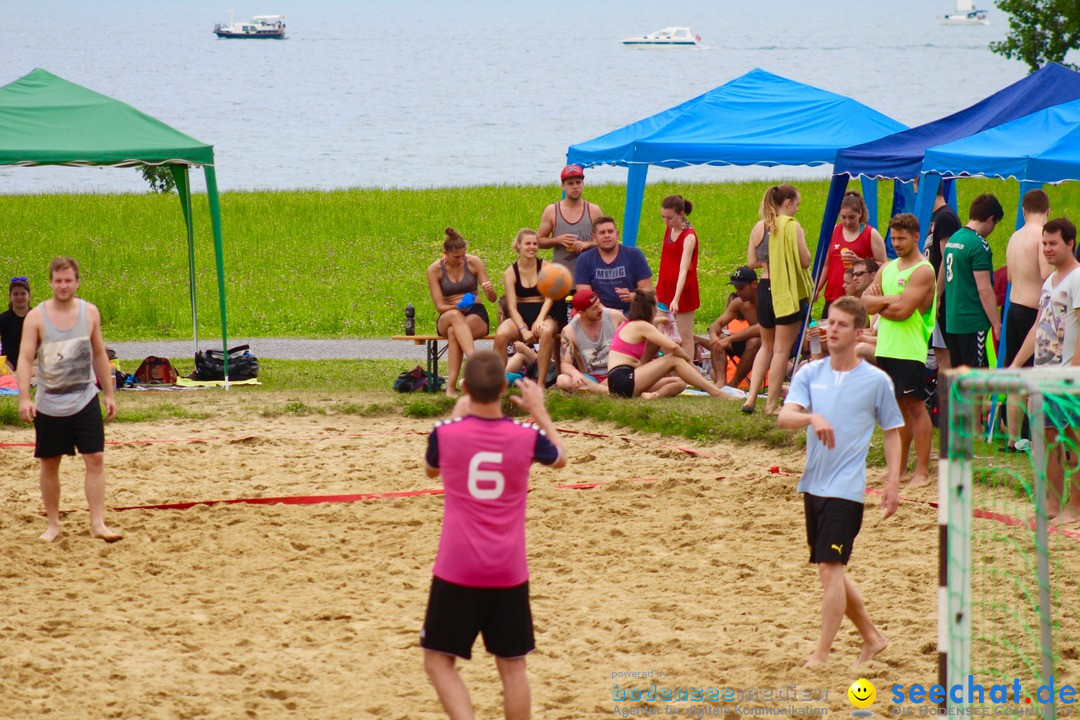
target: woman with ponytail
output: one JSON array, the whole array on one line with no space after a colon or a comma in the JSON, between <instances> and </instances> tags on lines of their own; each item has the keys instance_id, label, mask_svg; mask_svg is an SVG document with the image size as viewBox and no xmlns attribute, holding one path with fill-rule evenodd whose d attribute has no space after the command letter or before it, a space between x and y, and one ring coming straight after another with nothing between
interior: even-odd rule
<instances>
[{"instance_id":1,"label":"woman with ponytail","mask_svg":"<svg viewBox=\"0 0 1080 720\"><path fill-rule=\"evenodd\" d=\"M665 227L656 291L657 298L661 312L670 312L675 318L683 349L692 356L694 352L694 313L700 306L700 300L697 274L698 256L698 238L686 217L692 213L692 203L680 195L669 195L662 201L661 214Z\"/></svg>"},{"instance_id":2,"label":"woman with ponytail","mask_svg":"<svg viewBox=\"0 0 1080 720\"><path fill-rule=\"evenodd\" d=\"M439 315L437 333L448 338L448 375L446 393L452 397L457 397L457 382L463 358L470 356L475 352L474 339L485 337L489 330L489 320L486 308L477 294L482 289L489 302L497 302L497 296L484 264L478 257L466 254L466 241L453 227L446 227L443 257L429 265L426 272L431 296Z\"/></svg>"},{"instance_id":3,"label":"woman with ponytail","mask_svg":"<svg viewBox=\"0 0 1080 720\"><path fill-rule=\"evenodd\" d=\"M750 235L747 264L752 268L762 268L757 294L757 306L762 345L754 361L748 398L742 408L745 413L755 412L757 395L768 373L769 378L765 413L775 414L779 412L780 393L787 370L788 359L801 329L812 291L812 283L808 270L811 260L803 229L794 218L802 198L798 190L789 183L771 187L766 191L759 209L760 222L756 223Z\"/></svg>"},{"instance_id":4,"label":"woman with ponytail","mask_svg":"<svg viewBox=\"0 0 1080 720\"><path fill-rule=\"evenodd\" d=\"M633 290L627 318L616 330L609 349L608 370L608 385L610 394L627 398L640 396L647 399L672 396L681 392L688 384L705 391L714 397L724 396L723 392L703 376L692 363L692 357L679 345L659 331L652 322L657 306L656 296L652 290ZM646 360L649 344L662 351L664 355Z\"/></svg>"},{"instance_id":5,"label":"woman with ponytail","mask_svg":"<svg viewBox=\"0 0 1080 720\"><path fill-rule=\"evenodd\" d=\"M829 307L834 300L846 294L843 285L843 276L856 260L874 259L880 265L886 264L887 258L884 240L875 228L868 225L869 215L865 201L858 192L850 191L844 195L839 214L840 223L835 226L830 242L825 265L815 291L815 298L824 290L825 304L820 317L827 318Z\"/></svg>"}]
</instances>

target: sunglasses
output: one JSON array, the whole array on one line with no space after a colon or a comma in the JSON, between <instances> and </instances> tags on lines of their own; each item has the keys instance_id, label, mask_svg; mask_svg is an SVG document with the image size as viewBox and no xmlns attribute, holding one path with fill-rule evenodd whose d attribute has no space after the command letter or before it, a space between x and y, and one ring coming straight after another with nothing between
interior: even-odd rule
<instances>
[{"instance_id":1,"label":"sunglasses","mask_svg":"<svg viewBox=\"0 0 1080 720\"><path fill-rule=\"evenodd\" d=\"M28 282L28 278L24 276L20 276L18 277L13 277L11 278L11 282Z\"/></svg>"},{"instance_id":2,"label":"sunglasses","mask_svg":"<svg viewBox=\"0 0 1080 720\"><path fill-rule=\"evenodd\" d=\"M866 270L861 272L854 272L852 273L852 277L860 277L869 274Z\"/></svg>"}]
</instances>

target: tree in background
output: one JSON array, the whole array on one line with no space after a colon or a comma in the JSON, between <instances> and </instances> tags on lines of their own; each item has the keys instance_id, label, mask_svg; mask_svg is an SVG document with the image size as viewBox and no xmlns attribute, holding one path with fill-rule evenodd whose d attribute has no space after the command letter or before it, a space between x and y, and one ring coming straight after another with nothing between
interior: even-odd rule
<instances>
[{"instance_id":1,"label":"tree in background","mask_svg":"<svg viewBox=\"0 0 1080 720\"><path fill-rule=\"evenodd\" d=\"M152 190L159 193L165 193L175 189L175 182L169 165L139 165L138 169L143 178L148 182Z\"/></svg>"},{"instance_id":2,"label":"tree in background","mask_svg":"<svg viewBox=\"0 0 1080 720\"><path fill-rule=\"evenodd\" d=\"M997 0L995 8L1010 14L1010 31L1004 42L990 42L990 50L1007 58L1019 60L1027 64L1031 73L1050 62L1062 63L1067 53L1071 50L1080 48L1080 3L1075 0ZM1079 69L1076 65L1063 63L1074 69Z\"/></svg>"}]
</instances>

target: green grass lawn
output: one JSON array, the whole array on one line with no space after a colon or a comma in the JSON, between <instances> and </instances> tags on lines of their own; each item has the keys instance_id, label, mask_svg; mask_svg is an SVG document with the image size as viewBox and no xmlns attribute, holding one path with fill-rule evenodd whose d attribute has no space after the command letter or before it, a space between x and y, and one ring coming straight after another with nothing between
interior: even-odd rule
<instances>
[{"instance_id":1,"label":"green grass lawn","mask_svg":"<svg viewBox=\"0 0 1080 720\"><path fill-rule=\"evenodd\" d=\"M520 227L536 227L543 207L559 197L559 188L555 185L406 190L242 192L222 194L230 337L377 337L400 333L405 303L416 305L418 331L430 330L435 320L423 269L440 255L444 226L451 225L461 231L497 281L513 257L509 243ZM29 276L37 301L47 297L47 264L56 255L74 255L83 266L81 296L101 307L107 341L191 337L185 229L176 195L133 195L64 195L4 196L0 208L5 241L0 247L0 274ZM746 241L768 182L699 184L657 184L646 187L640 245L656 271L662 230L658 207L663 196L677 192L694 201L693 221L701 239L699 270L702 293L701 327L720 312L729 291L726 281L733 268L745 261ZM195 198L197 282L201 336L218 335L217 289L205 196ZM994 191L1007 209L1008 219L991 238L996 262L1001 263L1017 196L1017 183L969 180L959 183L961 216L976 193ZM804 197L799 216L811 245L815 245L828 185L823 181L798 183ZM624 189L620 184L586 188L586 197L622 222ZM1080 202L1075 183L1049 188L1054 215L1074 213ZM884 215L890 203L891 183L881 183L880 200Z\"/></svg>"}]
</instances>

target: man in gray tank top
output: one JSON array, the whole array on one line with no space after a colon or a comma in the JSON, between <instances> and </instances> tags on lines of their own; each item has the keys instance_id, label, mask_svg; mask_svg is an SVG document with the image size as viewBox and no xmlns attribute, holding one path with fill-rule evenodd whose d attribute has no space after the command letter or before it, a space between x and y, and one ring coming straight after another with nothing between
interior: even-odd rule
<instances>
[{"instance_id":1,"label":"man in gray tank top","mask_svg":"<svg viewBox=\"0 0 1080 720\"><path fill-rule=\"evenodd\" d=\"M112 420L116 411L112 373L102 339L100 315L96 307L76 297L79 281L79 267L72 258L55 258L50 265L50 283L52 298L32 309L25 318L17 372L20 418L35 425L35 457L40 458L40 486L48 524L41 540L54 541L59 535L60 463L64 455L74 455L76 448L83 457L85 468L85 491L89 507L91 537L112 543L122 537L108 528L104 521L105 477L103 457L104 431L95 378L101 385L108 420ZM37 395L31 399L31 366L37 359Z\"/></svg>"},{"instance_id":2,"label":"man in gray tank top","mask_svg":"<svg viewBox=\"0 0 1080 720\"><path fill-rule=\"evenodd\" d=\"M568 165L561 171L561 182L565 197L561 200L546 207L543 212L538 231L540 248L553 248L553 261L567 266L573 273L577 258L581 253L596 246L592 239L592 229L593 221L604 214L599 206L587 202L582 198L584 178L583 169L578 165Z\"/></svg>"},{"instance_id":3,"label":"man in gray tank top","mask_svg":"<svg viewBox=\"0 0 1080 720\"><path fill-rule=\"evenodd\" d=\"M607 378L608 356L612 339L617 327L627 319L620 311L603 307L595 291L582 289L576 292L572 300L573 309L578 313L562 332L562 351L559 376L556 381L557 387L565 391L581 391L605 394L609 392Z\"/></svg>"}]
</instances>

